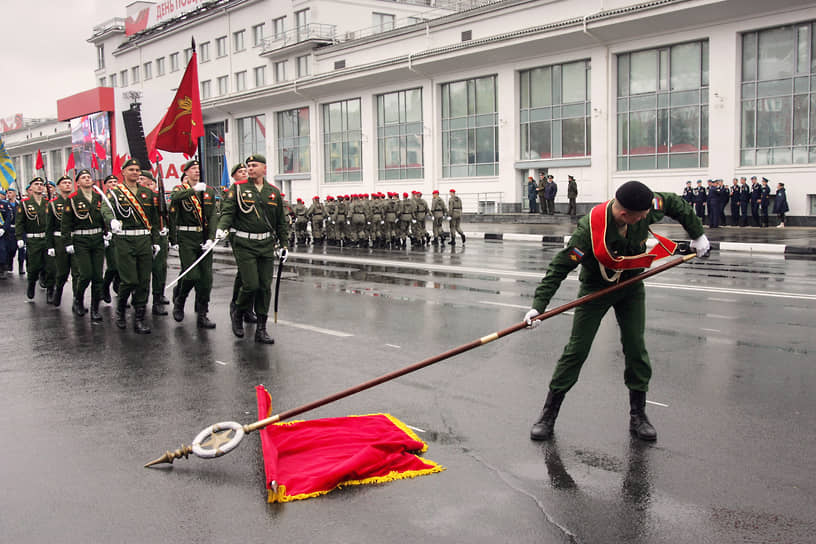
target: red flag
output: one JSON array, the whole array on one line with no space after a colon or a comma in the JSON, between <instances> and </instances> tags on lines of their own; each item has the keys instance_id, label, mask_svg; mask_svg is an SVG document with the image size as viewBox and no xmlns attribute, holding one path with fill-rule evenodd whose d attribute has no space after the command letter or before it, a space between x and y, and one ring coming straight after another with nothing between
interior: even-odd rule
<instances>
[{"instance_id":1,"label":"red flag","mask_svg":"<svg viewBox=\"0 0 816 544\"><path fill-rule=\"evenodd\" d=\"M75 169L75 163L74 154L72 150L69 154L69 156L65 170L66 174L70 169Z\"/></svg>"},{"instance_id":2,"label":"red flag","mask_svg":"<svg viewBox=\"0 0 816 544\"><path fill-rule=\"evenodd\" d=\"M35 169L37 170L44 169L44 164L43 157L41 152L38 148L37 155Z\"/></svg>"},{"instance_id":3,"label":"red flag","mask_svg":"<svg viewBox=\"0 0 816 544\"><path fill-rule=\"evenodd\" d=\"M105 160L107 155L106 156L106 151L104 147L97 141L94 141L95 154L97 155L100 160Z\"/></svg>"},{"instance_id":4,"label":"red flag","mask_svg":"<svg viewBox=\"0 0 816 544\"><path fill-rule=\"evenodd\" d=\"M117 153L114 157L112 168L112 174L118 177L121 173L121 160L118 154Z\"/></svg>"},{"instance_id":5,"label":"red flag","mask_svg":"<svg viewBox=\"0 0 816 544\"><path fill-rule=\"evenodd\" d=\"M175 96L168 110L160 123L146 138L149 154L155 149L184 153L190 156L194 155L198 145L198 139L204 135L203 119L201 109L197 68L197 54L193 46L193 52Z\"/></svg>"},{"instance_id":6,"label":"red flag","mask_svg":"<svg viewBox=\"0 0 816 544\"><path fill-rule=\"evenodd\" d=\"M97 169L100 167L99 166L96 155L94 155L96 154L92 155L91 164L91 168L93 169Z\"/></svg>"}]
</instances>

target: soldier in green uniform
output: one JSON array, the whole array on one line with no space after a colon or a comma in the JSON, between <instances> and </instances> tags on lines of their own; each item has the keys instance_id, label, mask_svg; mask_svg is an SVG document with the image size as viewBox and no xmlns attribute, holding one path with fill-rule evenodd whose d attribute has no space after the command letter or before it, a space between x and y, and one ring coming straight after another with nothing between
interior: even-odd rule
<instances>
[{"instance_id":1,"label":"soldier in green uniform","mask_svg":"<svg viewBox=\"0 0 816 544\"><path fill-rule=\"evenodd\" d=\"M433 231L433 238L432 242L436 247L440 240L444 241L443 234L443 220L447 215L447 208L444 202L440 196L438 190L434 190L432 194L431 212L433 219L433 223L432 227Z\"/></svg>"},{"instance_id":2,"label":"soldier in green uniform","mask_svg":"<svg viewBox=\"0 0 816 544\"><path fill-rule=\"evenodd\" d=\"M47 248L46 236L48 225L48 200L43 196L44 188L44 179L38 176L32 179L28 186L29 196L22 199L18 205L16 218L15 231L17 239L17 245L20 250L26 248L27 285L26 296L28 302L33 302L35 294L37 281L46 266ZM47 289L53 286L46 284Z\"/></svg>"},{"instance_id":3,"label":"soldier in green uniform","mask_svg":"<svg viewBox=\"0 0 816 544\"><path fill-rule=\"evenodd\" d=\"M171 201L174 212L174 221L182 271L186 270L205 252L214 244L215 231L217 227L215 190L200 180L200 163L196 160L189 160L182 168L184 173L181 184L175 187L171 194ZM213 280L212 266L213 256L211 251L191 270L180 280L178 293L173 302L173 318L180 323L184 317L184 307L187 296L195 287L195 311L197 315L197 328L213 329L217 326L207 316Z\"/></svg>"},{"instance_id":4,"label":"soldier in green uniform","mask_svg":"<svg viewBox=\"0 0 816 544\"><path fill-rule=\"evenodd\" d=\"M50 224L47 235L48 245L48 255L54 259L55 275L55 282L53 295L50 302L56 307L60 306L64 287L70 273L73 286L72 293L75 293L79 275L76 258L66 252L65 246L69 243L62 239L61 225L64 208L68 198L73 191L74 182L68 175L62 175L57 182L57 194L49 203L49 218Z\"/></svg>"},{"instance_id":5,"label":"soldier in green uniform","mask_svg":"<svg viewBox=\"0 0 816 544\"><path fill-rule=\"evenodd\" d=\"M327 245L337 245L337 231L336 220L337 204L333 196L329 195L326 198L326 203L325 207L326 213L326 231Z\"/></svg>"},{"instance_id":6,"label":"soldier in green uniform","mask_svg":"<svg viewBox=\"0 0 816 544\"><path fill-rule=\"evenodd\" d=\"M382 193L376 193L372 195L373 199L370 205L371 215L371 230L372 246L375 248L385 248L385 204L383 200L384 196Z\"/></svg>"},{"instance_id":7,"label":"soldier in green uniform","mask_svg":"<svg viewBox=\"0 0 816 544\"><path fill-rule=\"evenodd\" d=\"M396 192L388 192L389 199L384 203L385 219L385 237L388 244L391 248L395 248L399 243L398 235L399 229L399 215L400 207L399 194Z\"/></svg>"},{"instance_id":8,"label":"soldier in green uniform","mask_svg":"<svg viewBox=\"0 0 816 544\"><path fill-rule=\"evenodd\" d=\"M118 294L119 284L119 276L116 264L116 252L112 234L109 229L104 236L107 243L105 247L105 272L103 278L102 300L107 303L111 303L112 299L110 289L113 284L114 292ZM108 175L103 182L103 192L106 194L119 183L119 179L113 175Z\"/></svg>"},{"instance_id":9,"label":"soldier in green uniform","mask_svg":"<svg viewBox=\"0 0 816 544\"><path fill-rule=\"evenodd\" d=\"M367 210L366 206L360 198L360 194L353 194L349 209L350 225L349 232L350 242L353 247L367 247L366 222L367 224Z\"/></svg>"},{"instance_id":10,"label":"soldier in green uniform","mask_svg":"<svg viewBox=\"0 0 816 544\"><path fill-rule=\"evenodd\" d=\"M104 222L102 214L102 197L93 190L93 181L89 170L80 170L76 175L77 188L66 200L62 215L61 232L66 252L76 259L79 276L74 295L72 310L77 316L83 316L86 312L84 301L85 290L91 284L91 322L102 322L99 306L102 296L104 253Z\"/></svg>"},{"instance_id":11,"label":"soldier in green uniform","mask_svg":"<svg viewBox=\"0 0 816 544\"><path fill-rule=\"evenodd\" d=\"M159 242L160 250L153 258L151 271L153 304L151 313L155 315L164 316L169 313L164 309L164 305L170 302L164 295L167 276L167 262L169 247L169 229L161 212L159 198L165 198L158 191L158 186L152 173L148 170L143 170L140 175L138 183L141 187L149 189L154 192L154 201L159 219Z\"/></svg>"},{"instance_id":12,"label":"soldier in green uniform","mask_svg":"<svg viewBox=\"0 0 816 544\"><path fill-rule=\"evenodd\" d=\"M653 193L645 184L630 180L619 188L613 200L598 205L588 215L581 218L566 248L553 258L544 277L535 292L532 308L524 317L529 326L540 323L531 319L543 312L567 274L581 263L579 297L599 290L636 275L650 264L657 253L645 254L650 224L660 221L666 215L679 221L693 239L691 245L701 257L707 256L710 246L700 221L686 202L674 193ZM590 348L603 316L613 307L620 328L625 362L624 380L630 395L630 431L642 440L656 440L656 432L645 414L646 395L651 375L651 367L644 340L645 320L645 289L641 281L577 307L574 314L571 336L553 373L542 414L531 429L531 440L546 440L551 437L555 421L565 395L576 382L582 365L589 355ZM674 243L661 239L658 248Z\"/></svg>"},{"instance_id":13,"label":"soldier in green uniform","mask_svg":"<svg viewBox=\"0 0 816 544\"><path fill-rule=\"evenodd\" d=\"M422 197L422 193L419 191L414 192L414 198L416 202L416 233L415 237L420 240L421 243L424 247L430 240L430 235L428 234L425 221L430 212L428 204Z\"/></svg>"},{"instance_id":14,"label":"soldier in green uniform","mask_svg":"<svg viewBox=\"0 0 816 544\"><path fill-rule=\"evenodd\" d=\"M116 309L116 324L121 330L126 327L126 306L131 295L135 314L134 329L138 334L148 334L152 331L145 323L146 305L148 300L153 257L160 250L159 241L158 213L154 201L153 191L138 186L138 180L142 169L138 159L127 159L122 168L123 182L110 189L107 197L113 209L107 205L102 208L103 217L114 236L113 240L116 248L116 259L118 271L121 278Z\"/></svg>"},{"instance_id":15,"label":"soldier in green uniform","mask_svg":"<svg viewBox=\"0 0 816 544\"><path fill-rule=\"evenodd\" d=\"M294 226L297 244L300 245L307 245L307 230L308 220L307 213L308 211L302 198L296 198L296 204L293 209L294 219Z\"/></svg>"},{"instance_id":16,"label":"soldier in green uniform","mask_svg":"<svg viewBox=\"0 0 816 544\"><path fill-rule=\"evenodd\" d=\"M399 202L399 235L401 247L406 249L407 243L407 238L411 233L412 225L416 223L416 204L411 198L410 200L408 192L403 192L403 200Z\"/></svg>"},{"instance_id":17,"label":"soldier in green uniform","mask_svg":"<svg viewBox=\"0 0 816 544\"><path fill-rule=\"evenodd\" d=\"M287 253L288 229L280 190L265 180L266 158L258 154L247 157L248 180L235 183L225 197L216 235L219 239L225 237L230 228L233 233L233 251L242 282L235 308L230 313L233 334L238 337L243 337L243 314L253 299L257 320L255 342L271 344L275 341L269 336L266 329L271 295L271 286L276 258L276 246L280 247L279 258L285 261Z\"/></svg>"},{"instance_id":18,"label":"soldier in green uniform","mask_svg":"<svg viewBox=\"0 0 816 544\"><path fill-rule=\"evenodd\" d=\"M337 240L338 238L338 245L342 246L348 244L348 226L350 222L348 217L349 213L349 199L347 195L342 196L338 196L336 211L334 218Z\"/></svg>"},{"instance_id":19,"label":"soldier in green uniform","mask_svg":"<svg viewBox=\"0 0 816 544\"><path fill-rule=\"evenodd\" d=\"M455 232L460 234L463 245L467 238L461 228L461 221L463 206L460 198L456 195L456 191L454 189L450 189L449 194L450 194L448 203L449 217L449 225L451 240L450 245L455 246Z\"/></svg>"},{"instance_id":20,"label":"soldier in green uniform","mask_svg":"<svg viewBox=\"0 0 816 544\"><path fill-rule=\"evenodd\" d=\"M248 179L248 172L245 163L237 163L231 170L231 175L233 182L244 181ZM233 311L242 285L240 273L237 273L234 281L232 297L229 308L231 313ZM243 320L248 323L256 323L257 319L254 310L254 300L252 300L248 309L244 311ZM232 244L234 240L234 236L229 233L228 238L229 243ZM223 197L222 202L223 205Z\"/></svg>"},{"instance_id":21,"label":"soldier in green uniform","mask_svg":"<svg viewBox=\"0 0 816 544\"><path fill-rule=\"evenodd\" d=\"M311 222L312 230L312 239L314 244L322 244L324 241L324 219L326 215L325 207L320 201L320 196L314 196L313 201L307 212L307 219Z\"/></svg>"}]
</instances>

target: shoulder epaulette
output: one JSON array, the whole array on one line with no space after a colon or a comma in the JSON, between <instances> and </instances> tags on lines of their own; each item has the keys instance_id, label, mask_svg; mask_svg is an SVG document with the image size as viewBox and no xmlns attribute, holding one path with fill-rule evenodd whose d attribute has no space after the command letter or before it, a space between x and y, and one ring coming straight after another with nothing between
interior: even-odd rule
<instances>
[{"instance_id":1,"label":"shoulder epaulette","mask_svg":"<svg viewBox=\"0 0 816 544\"><path fill-rule=\"evenodd\" d=\"M235 181L233 185L240 185L245 184L249 181L247 180L243 180L241 181Z\"/></svg>"},{"instance_id":2,"label":"shoulder epaulette","mask_svg":"<svg viewBox=\"0 0 816 544\"><path fill-rule=\"evenodd\" d=\"M79 192L75 190L75 191L70 194L67 198L70 198L68 199L75 197L78 193Z\"/></svg>"},{"instance_id":3,"label":"shoulder epaulette","mask_svg":"<svg viewBox=\"0 0 816 544\"><path fill-rule=\"evenodd\" d=\"M30 198L29 197L25 197L21 199L21 202L24 202L30 200Z\"/></svg>"}]
</instances>

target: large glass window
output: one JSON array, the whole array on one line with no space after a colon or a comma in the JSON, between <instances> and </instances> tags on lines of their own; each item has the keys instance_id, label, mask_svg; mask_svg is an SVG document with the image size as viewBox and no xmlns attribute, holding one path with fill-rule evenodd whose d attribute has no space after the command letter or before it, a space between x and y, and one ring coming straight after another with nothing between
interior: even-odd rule
<instances>
[{"instance_id":1,"label":"large glass window","mask_svg":"<svg viewBox=\"0 0 816 544\"><path fill-rule=\"evenodd\" d=\"M379 180L404 179L424 178L422 92L421 88L377 95L378 176Z\"/></svg>"},{"instance_id":2,"label":"large glass window","mask_svg":"<svg viewBox=\"0 0 816 544\"><path fill-rule=\"evenodd\" d=\"M211 97L211 80L205 80L200 82L201 92L201 99L207 99Z\"/></svg>"},{"instance_id":3,"label":"large glass window","mask_svg":"<svg viewBox=\"0 0 816 544\"><path fill-rule=\"evenodd\" d=\"M472 79L443 84L441 88L442 96L442 176L448 177L494 176L498 174L498 133L497 88L496 76L489 76L481 78Z\"/></svg>"},{"instance_id":4,"label":"large glass window","mask_svg":"<svg viewBox=\"0 0 816 544\"><path fill-rule=\"evenodd\" d=\"M245 157L255 153L265 154L265 115L258 115L249 117L237 119L238 141L238 151L239 157Z\"/></svg>"},{"instance_id":5,"label":"large glass window","mask_svg":"<svg viewBox=\"0 0 816 544\"><path fill-rule=\"evenodd\" d=\"M362 181L362 154L361 105L360 99L352 99L323 105L323 142L325 177L325 182L348 181Z\"/></svg>"},{"instance_id":6,"label":"large glass window","mask_svg":"<svg viewBox=\"0 0 816 544\"><path fill-rule=\"evenodd\" d=\"M520 100L521 160L590 156L590 61L583 60L577 62L537 68L520 73Z\"/></svg>"},{"instance_id":7,"label":"large glass window","mask_svg":"<svg viewBox=\"0 0 816 544\"><path fill-rule=\"evenodd\" d=\"M704 167L708 165L708 56L708 41L700 41L617 55L617 171L630 170Z\"/></svg>"},{"instance_id":8,"label":"large glass window","mask_svg":"<svg viewBox=\"0 0 816 544\"><path fill-rule=\"evenodd\" d=\"M310 172L310 141L309 108L304 107L276 113L277 115L278 168L280 174L305 173Z\"/></svg>"},{"instance_id":9,"label":"large glass window","mask_svg":"<svg viewBox=\"0 0 816 544\"><path fill-rule=\"evenodd\" d=\"M282 38L285 30L285 17L279 17L272 20L273 30L273 38L278 39Z\"/></svg>"},{"instance_id":10,"label":"large glass window","mask_svg":"<svg viewBox=\"0 0 816 544\"><path fill-rule=\"evenodd\" d=\"M301 10L295 12L295 21L297 36L297 42L303 41L309 37L310 10L308 8Z\"/></svg>"},{"instance_id":11,"label":"large glass window","mask_svg":"<svg viewBox=\"0 0 816 544\"><path fill-rule=\"evenodd\" d=\"M309 76L309 55L304 55L296 58L297 77L299 78Z\"/></svg>"},{"instance_id":12,"label":"large glass window","mask_svg":"<svg viewBox=\"0 0 816 544\"><path fill-rule=\"evenodd\" d=\"M743 166L759 165L816 163L816 38L816 23L809 22L746 33L742 37L741 139L740 162Z\"/></svg>"},{"instance_id":13,"label":"large glass window","mask_svg":"<svg viewBox=\"0 0 816 544\"><path fill-rule=\"evenodd\" d=\"M373 21L373 27L375 32L383 32L394 29L395 23L395 16L391 14L380 13L374 12L372 17Z\"/></svg>"}]
</instances>

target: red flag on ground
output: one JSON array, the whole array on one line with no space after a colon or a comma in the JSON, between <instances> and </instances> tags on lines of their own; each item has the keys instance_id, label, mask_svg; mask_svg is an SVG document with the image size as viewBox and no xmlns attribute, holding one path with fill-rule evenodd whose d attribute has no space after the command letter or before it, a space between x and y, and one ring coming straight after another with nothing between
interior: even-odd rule
<instances>
[{"instance_id":1,"label":"red flag on ground","mask_svg":"<svg viewBox=\"0 0 816 544\"><path fill-rule=\"evenodd\" d=\"M95 153L98 156L99 160L105 160L107 155L106 156L106 151L104 147L97 141L94 141L94 145Z\"/></svg>"},{"instance_id":2,"label":"red flag on ground","mask_svg":"<svg viewBox=\"0 0 816 544\"><path fill-rule=\"evenodd\" d=\"M197 53L193 43L191 57L172 103L161 121L146 138L149 153L156 149L184 153L189 156L194 155L198 145L198 139L204 135L203 119L201 109L197 68Z\"/></svg>"},{"instance_id":3,"label":"red flag on ground","mask_svg":"<svg viewBox=\"0 0 816 544\"><path fill-rule=\"evenodd\" d=\"M118 154L117 153L114 157L112 168L112 174L118 177L121 173L121 160Z\"/></svg>"},{"instance_id":4,"label":"red flag on ground","mask_svg":"<svg viewBox=\"0 0 816 544\"><path fill-rule=\"evenodd\" d=\"M44 164L43 157L41 152L42 151L38 149L37 154L35 168L37 170L44 169Z\"/></svg>"},{"instance_id":5,"label":"red flag on ground","mask_svg":"<svg viewBox=\"0 0 816 544\"><path fill-rule=\"evenodd\" d=\"M75 167L75 163L74 154L72 150L69 154L69 157L66 165L65 172L67 173L70 169L74 169Z\"/></svg>"},{"instance_id":6,"label":"red flag on ground","mask_svg":"<svg viewBox=\"0 0 816 544\"><path fill-rule=\"evenodd\" d=\"M342 486L384 482L438 472L445 469L434 462L420 457L412 452L423 453L428 447L406 425L386 413L274 424L260 430L268 497L268 502L286 502L320 496ZM256 386L256 393L259 419L271 416L271 399L264 386Z\"/></svg>"},{"instance_id":7,"label":"red flag on ground","mask_svg":"<svg viewBox=\"0 0 816 544\"><path fill-rule=\"evenodd\" d=\"M94 154L93 153L91 160L91 168L93 169L97 169L100 167L99 166L96 155Z\"/></svg>"}]
</instances>

